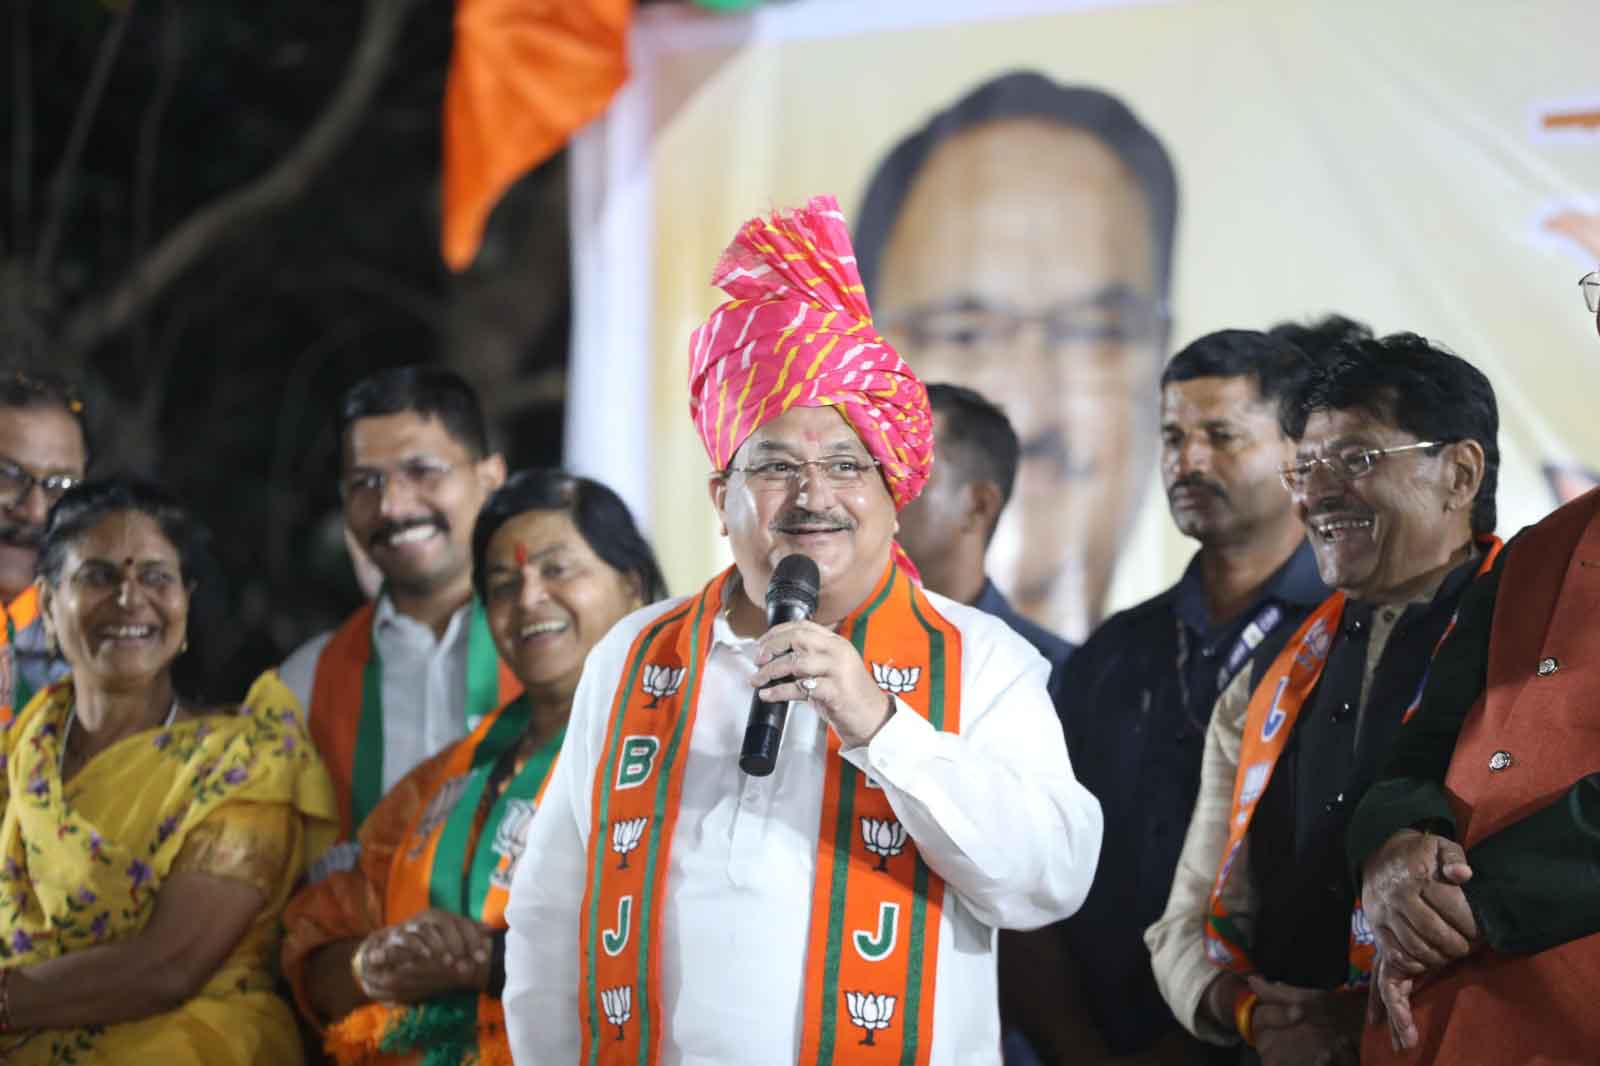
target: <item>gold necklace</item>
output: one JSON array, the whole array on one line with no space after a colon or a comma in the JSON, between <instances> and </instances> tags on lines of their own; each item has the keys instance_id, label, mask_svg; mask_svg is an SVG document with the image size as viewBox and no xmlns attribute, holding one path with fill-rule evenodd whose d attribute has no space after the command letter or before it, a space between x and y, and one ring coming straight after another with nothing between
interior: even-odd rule
<instances>
[{"instance_id":1,"label":"gold necklace","mask_svg":"<svg viewBox=\"0 0 1600 1066\"><path fill-rule=\"evenodd\" d=\"M75 703L69 709L66 724L62 733L58 758L58 776L64 777L64 771L70 738L76 718ZM178 700L175 695L171 707L160 728L169 727L174 721L179 708Z\"/></svg>"}]
</instances>

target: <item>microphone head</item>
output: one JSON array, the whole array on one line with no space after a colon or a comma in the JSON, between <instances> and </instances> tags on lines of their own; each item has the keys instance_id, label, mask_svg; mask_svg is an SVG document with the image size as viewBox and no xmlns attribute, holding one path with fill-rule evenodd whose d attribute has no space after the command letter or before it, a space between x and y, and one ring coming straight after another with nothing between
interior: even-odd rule
<instances>
[{"instance_id":1,"label":"microphone head","mask_svg":"<svg viewBox=\"0 0 1600 1066\"><path fill-rule=\"evenodd\" d=\"M799 552L783 558L774 571L766 593L766 603L770 614L777 605L785 603L803 606L805 615L808 619L815 611L820 590L820 574L816 563L809 557Z\"/></svg>"}]
</instances>

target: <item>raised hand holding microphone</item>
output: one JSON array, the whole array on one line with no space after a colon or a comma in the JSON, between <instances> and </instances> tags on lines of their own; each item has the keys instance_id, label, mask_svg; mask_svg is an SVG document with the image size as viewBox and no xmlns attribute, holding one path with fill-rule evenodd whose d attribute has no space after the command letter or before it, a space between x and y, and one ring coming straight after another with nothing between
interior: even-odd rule
<instances>
[{"instance_id":1,"label":"raised hand holding microphone","mask_svg":"<svg viewBox=\"0 0 1600 1066\"><path fill-rule=\"evenodd\" d=\"M758 700L771 703L809 702L839 735L843 748L856 748L868 743L894 711L894 702L873 680L867 665L847 638L809 620L781 622L768 630L758 643L757 672L751 680ZM772 584L776 584L784 565L797 556L789 556L775 571Z\"/></svg>"},{"instance_id":2,"label":"raised hand holding microphone","mask_svg":"<svg viewBox=\"0 0 1600 1066\"><path fill-rule=\"evenodd\" d=\"M796 553L785 557L774 570L765 596L768 627L809 620L815 611L820 590L820 574L816 563L807 555ZM789 701L772 698L759 691L753 698L740 757L740 768L753 777L770 775L775 767L789 710ZM781 679L786 682L796 679L792 675Z\"/></svg>"}]
</instances>

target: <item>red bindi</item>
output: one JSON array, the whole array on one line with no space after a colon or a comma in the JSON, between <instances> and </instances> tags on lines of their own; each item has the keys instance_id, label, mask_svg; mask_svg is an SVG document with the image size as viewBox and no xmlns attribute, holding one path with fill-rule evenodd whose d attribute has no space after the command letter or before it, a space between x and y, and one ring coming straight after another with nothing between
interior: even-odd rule
<instances>
[{"instance_id":1,"label":"red bindi","mask_svg":"<svg viewBox=\"0 0 1600 1066\"><path fill-rule=\"evenodd\" d=\"M514 557L516 562L519 567L526 566L529 560L529 553L527 548L523 543L517 542L514 546Z\"/></svg>"}]
</instances>

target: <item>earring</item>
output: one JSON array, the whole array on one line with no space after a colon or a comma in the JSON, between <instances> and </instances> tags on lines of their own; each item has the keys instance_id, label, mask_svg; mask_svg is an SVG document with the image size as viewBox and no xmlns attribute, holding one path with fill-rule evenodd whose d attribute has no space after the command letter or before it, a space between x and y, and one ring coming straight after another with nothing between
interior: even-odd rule
<instances>
[{"instance_id":1,"label":"earring","mask_svg":"<svg viewBox=\"0 0 1600 1066\"><path fill-rule=\"evenodd\" d=\"M45 648L48 658L54 659L58 657L58 649L56 639L53 633L47 629L45 632Z\"/></svg>"},{"instance_id":2,"label":"earring","mask_svg":"<svg viewBox=\"0 0 1600 1066\"><path fill-rule=\"evenodd\" d=\"M186 634L180 645L179 655L185 654L189 649L189 642Z\"/></svg>"}]
</instances>

